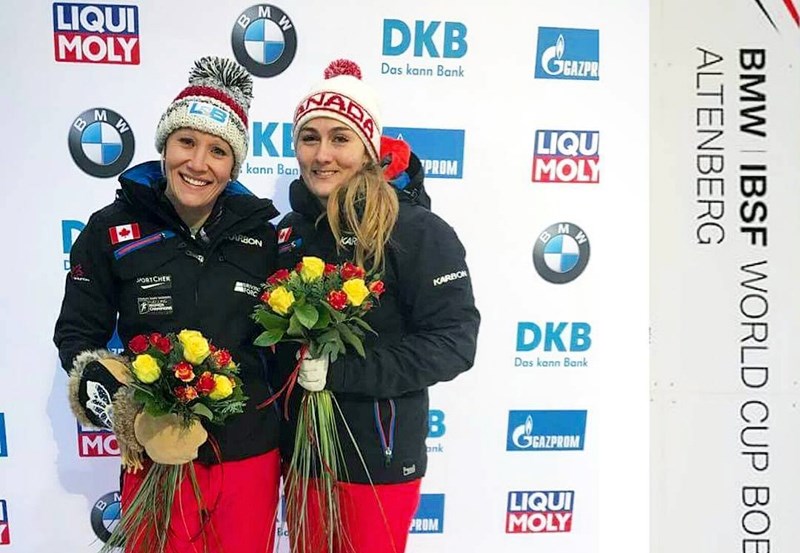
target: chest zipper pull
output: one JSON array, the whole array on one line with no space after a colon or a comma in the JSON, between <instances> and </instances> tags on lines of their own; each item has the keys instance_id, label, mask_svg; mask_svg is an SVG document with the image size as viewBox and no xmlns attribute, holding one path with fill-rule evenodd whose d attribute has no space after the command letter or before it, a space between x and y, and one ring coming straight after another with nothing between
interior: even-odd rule
<instances>
[{"instance_id":1,"label":"chest zipper pull","mask_svg":"<svg viewBox=\"0 0 800 553\"><path fill-rule=\"evenodd\" d=\"M386 448L384 451L384 463L385 467L389 467L392 461L393 452L391 448Z\"/></svg>"},{"instance_id":2,"label":"chest zipper pull","mask_svg":"<svg viewBox=\"0 0 800 553\"><path fill-rule=\"evenodd\" d=\"M186 250L186 255L191 257L195 259L200 263L202 264L204 261L204 256L202 255L189 250Z\"/></svg>"}]
</instances>

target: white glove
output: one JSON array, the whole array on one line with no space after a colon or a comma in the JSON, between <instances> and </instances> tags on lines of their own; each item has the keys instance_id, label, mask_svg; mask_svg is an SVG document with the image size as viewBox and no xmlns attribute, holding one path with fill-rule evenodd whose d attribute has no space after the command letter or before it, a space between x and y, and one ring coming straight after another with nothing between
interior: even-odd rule
<instances>
[{"instance_id":1,"label":"white glove","mask_svg":"<svg viewBox=\"0 0 800 553\"><path fill-rule=\"evenodd\" d=\"M329 361L328 356L317 358L310 358L308 352L302 360L297 380L297 383L305 389L312 392L317 392L323 390L326 383Z\"/></svg>"}]
</instances>

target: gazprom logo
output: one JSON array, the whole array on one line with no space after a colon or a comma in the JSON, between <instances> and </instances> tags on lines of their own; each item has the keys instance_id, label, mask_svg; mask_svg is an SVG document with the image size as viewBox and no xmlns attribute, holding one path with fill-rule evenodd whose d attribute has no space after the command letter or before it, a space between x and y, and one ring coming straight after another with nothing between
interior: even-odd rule
<instances>
[{"instance_id":1,"label":"gazprom logo","mask_svg":"<svg viewBox=\"0 0 800 553\"><path fill-rule=\"evenodd\" d=\"M535 78L548 79L599 80L599 30L562 28L540 27L538 31L537 53L535 74Z\"/></svg>"},{"instance_id":2,"label":"gazprom logo","mask_svg":"<svg viewBox=\"0 0 800 553\"><path fill-rule=\"evenodd\" d=\"M410 144L412 150L419 158L425 171L425 176L431 178L460 179L463 175L463 167L465 140L465 131L458 129L438 129L395 127L385 127L383 133L388 136L401 139Z\"/></svg>"},{"instance_id":3,"label":"gazprom logo","mask_svg":"<svg viewBox=\"0 0 800 553\"><path fill-rule=\"evenodd\" d=\"M421 494L419 505L411 524L410 533L415 534L424 534L443 533L444 527L444 518L445 494Z\"/></svg>"},{"instance_id":4,"label":"gazprom logo","mask_svg":"<svg viewBox=\"0 0 800 553\"><path fill-rule=\"evenodd\" d=\"M506 451L584 450L584 446L587 411L583 410L557 411L546 411L509 411L507 442Z\"/></svg>"}]
</instances>

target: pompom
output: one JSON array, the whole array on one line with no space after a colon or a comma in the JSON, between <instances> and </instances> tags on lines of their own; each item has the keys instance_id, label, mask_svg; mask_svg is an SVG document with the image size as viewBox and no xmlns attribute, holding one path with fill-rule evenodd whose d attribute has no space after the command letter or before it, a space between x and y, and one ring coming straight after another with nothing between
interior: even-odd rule
<instances>
[{"instance_id":1,"label":"pompom","mask_svg":"<svg viewBox=\"0 0 800 553\"><path fill-rule=\"evenodd\" d=\"M382 135L380 138L380 152L381 166L384 167L384 175L386 179L390 181L394 179L408 168L411 153L409 145L404 141L400 139L395 139Z\"/></svg>"},{"instance_id":2,"label":"pompom","mask_svg":"<svg viewBox=\"0 0 800 553\"><path fill-rule=\"evenodd\" d=\"M331 62L324 72L325 79L327 79L342 75L349 75L355 77L360 80L362 79L362 74L359 66L353 61L345 59L338 59L332 62Z\"/></svg>"},{"instance_id":3,"label":"pompom","mask_svg":"<svg viewBox=\"0 0 800 553\"><path fill-rule=\"evenodd\" d=\"M207 56L195 61L189 76L189 83L193 85L204 85L229 90L237 101L247 110L253 98L253 84L251 75L240 65L231 59L212 56Z\"/></svg>"}]
</instances>

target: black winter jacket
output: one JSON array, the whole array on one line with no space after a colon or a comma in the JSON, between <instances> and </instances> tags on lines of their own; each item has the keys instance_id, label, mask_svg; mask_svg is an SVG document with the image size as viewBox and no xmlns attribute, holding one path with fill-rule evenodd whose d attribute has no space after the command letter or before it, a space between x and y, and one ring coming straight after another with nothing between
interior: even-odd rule
<instances>
[{"instance_id":1,"label":"black winter jacket","mask_svg":"<svg viewBox=\"0 0 800 553\"><path fill-rule=\"evenodd\" d=\"M70 371L76 356L83 351L105 348L116 327L124 345L137 334L178 332L183 329L198 329L217 346L229 349L235 361L240 364L244 390L249 399L245 413L229 418L224 427L206 425L219 444L223 461L242 459L274 449L278 443L278 416L275 409L256 410L254 406L270 396L262 353L252 343L258 331L250 316L265 278L274 271L276 235L270 219L279 214L270 200L257 198L238 182L230 183L220 196L208 220L194 239L164 195L165 181L158 162L149 162L130 169L120 176L121 187L115 202L92 215L70 251L71 270L66 279L66 290L54 337L64 369ZM198 460L209 464L217 461L210 444L206 443L200 448ZM117 231L138 232L139 238L113 243L112 236Z\"/></svg>"},{"instance_id":2,"label":"black winter jacket","mask_svg":"<svg viewBox=\"0 0 800 553\"><path fill-rule=\"evenodd\" d=\"M453 229L428 209L429 201L422 186L423 172L413 155L411 166L417 169L402 190L397 190L400 201L399 218L391 236L385 269L382 274L386 290L377 306L365 318L379 336L367 335L365 359L350 351L329 366L326 388L334 392L366 463L373 482L378 484L406 482L425 475L427 462L426 438L428 433L428 386L452 379L473 365L480 317L475 305L464 249ZM339 256L326 218L315 224L323 208L301 180L295 180L290 189L291 212L278 225L279 267L291 268L304 256L316 256L331 264L352 260L352 250L345 246ZM364 483L368 481L361 462L343 425L339 421L340 441L343 447L349 482ZM292 419L282 432L281 448L284 459L291 458L296 415L302 390L298 387L290 399ZM294 367L296 349L289 346L278 349L278 362L284 375Z\"/></svg>"}]
</instances>

